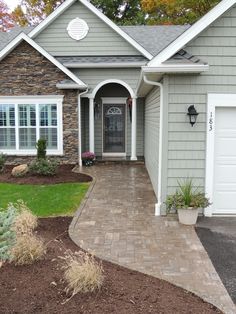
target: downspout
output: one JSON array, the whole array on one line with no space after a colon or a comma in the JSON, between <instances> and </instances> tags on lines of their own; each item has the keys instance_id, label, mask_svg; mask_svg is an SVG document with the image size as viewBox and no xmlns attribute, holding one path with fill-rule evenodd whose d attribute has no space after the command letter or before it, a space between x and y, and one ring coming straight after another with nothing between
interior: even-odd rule
<instances>
[{"instance_id":1,"label":"downspout","mask_svg":"<svg viewBox=\"0 0 236 314\"><path fill-rule=\"evenodd\" d=\"M78 94L78 162L79 166L82 166L82 143L81 130L82 132L81 125L81 96L87 93L88 92L88 88L83 92Z\"/></svg>"},{"instance_id":2,"label":"downspout","mask_svg":"<svg viewBox=\"0 0 236 314\"><path fill-rule=\"evenodd\" d=\"M157 196L158 202L155 207L155 214L156 216L160 216L161 215L162 195L162 160L163 140L163 107L164 103L163 88L163 84L158 82L148 80L146 76L146 74L145 73L143 78L145 83L149 85L158 86L160 89L160 121L159 140L159 155L158 174L158 194Z\"/></svg>"}]
</instances>

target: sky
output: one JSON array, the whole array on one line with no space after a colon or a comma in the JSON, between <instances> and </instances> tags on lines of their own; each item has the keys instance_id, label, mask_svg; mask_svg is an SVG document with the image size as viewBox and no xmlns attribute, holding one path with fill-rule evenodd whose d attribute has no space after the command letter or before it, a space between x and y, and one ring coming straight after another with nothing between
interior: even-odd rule
<instances>
[{"instance_id":1,"label":"sky","mask_svg":"<svg viewBox=\"0 0 236 314\"><path fill-rule=\"evenodd\" d=\"M4 0L7 5L11 10L15 8L20 2L20 0Z\"/></svg>"}]
</instances>

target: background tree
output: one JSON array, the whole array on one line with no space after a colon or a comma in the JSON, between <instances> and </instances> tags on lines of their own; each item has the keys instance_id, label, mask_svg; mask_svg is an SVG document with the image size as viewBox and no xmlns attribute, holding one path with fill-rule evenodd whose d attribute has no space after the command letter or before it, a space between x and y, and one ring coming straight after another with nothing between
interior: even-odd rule
<instances>
[{"instance_id":1,"label":"background tree","mask_svg":"<svg viewBox=\"0 0 236 314\"><path fill-rule=\"evenodd\" d=\"M91 3L93 4L108 17L116 23L122 25L128 25L145 24L145 13L141 10L140 0L115 0L92 0ZM58 7L65 0L21 0L21 4L17 6L13 12L14 20L21 26L36 25L44 19L48 15ZM24 10L21 8L24 7Z\"/></svg>"},{"instance_id":2,"label":"background tree","mask_svg":"<svg viewBox=\"0 0 236 314\"><path fill-rule=\"evenodd\" d=\"M14 24L12 16L8 7L4 1L5 0L0 0L0 31L6 32L8 30L14 26Z\"/></svg>"},{"instance_id":3,"label":"background tree","mask_svg":"<svg viewBox=\"0 0 236 314\"><path fill-rule=\"evenodd\" d=\"M20 26L35 25L39 24L42 20L57 8L64 0L21 0L21 3L14 9L13 13L14 19Z\"/></svg>"},{"instance_id":4,"label":"background tree","mask_svg":"<svg viewBox=\"0 0 236 314\"><path fill-rule=\"evenodd\" d=\"M109 18L117 24L122 25L139 25L148 23L149 24L192 24L206 13L221 0L91 0L92 5L93 4ZM13 13L15 21L21 26L32 25L36 25L59 6L65 0L21 0L21 4L15 9ZM23 6L25 10L21 10Z\"/></svg>"},{"instance_id":5,"label":"background tree","mask_svg":"<svg viewBox=\"0 0 236 314\"><path fill-rule=\"evenodd\" d=\"M141 0L141 6L143 11L148 14L147 21L148 24L192 24L195 22L217 4L221 1L219 0L159 0Z\"/></svg>"},{"instance_id":6,"label":"background tree","mask_svg":"<svg viewBox=\"0 0 236 314\"><path fill-rule=\"evenodd\" d=\"M122 25L136 25L145 24L145 12L143 12L141 7L140 0L115 0L117 1L111 0L92 0L91 3L97 7L100 10L109 18L117 24Z\"/></svg>"}]
</instances>

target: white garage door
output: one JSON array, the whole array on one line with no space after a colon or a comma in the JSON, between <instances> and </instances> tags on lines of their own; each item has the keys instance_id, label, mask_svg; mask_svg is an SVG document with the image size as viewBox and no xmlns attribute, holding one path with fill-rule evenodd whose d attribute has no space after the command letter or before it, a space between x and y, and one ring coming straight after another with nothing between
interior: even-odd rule
<instances>
[{"instance_id":1,"label":"white garage door","mask_svg":"<svg viewBox=\"0 0 236 314\"><path fill-rule=\"evenodd\" d=\"M218 107L216 110L215 140L215 147L214 170L214 181L213 204L213 214L236 214L236 108L222 107Z\"/></svg>"}]
</instances>

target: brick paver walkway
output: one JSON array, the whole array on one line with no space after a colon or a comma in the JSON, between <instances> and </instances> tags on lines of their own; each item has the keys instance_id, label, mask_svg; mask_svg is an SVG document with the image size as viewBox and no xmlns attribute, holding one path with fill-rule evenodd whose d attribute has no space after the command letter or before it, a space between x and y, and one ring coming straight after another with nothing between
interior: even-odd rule
<instances>
[{"instance_id":1,"label":"brick paver walkway","mask_svg":"<svg viewBox=\"0 0 236 314\"><path fill-rule=\"evenodd\" d=\"M141 165L103 164L89 168L83 169L83 171L92 175L95 179L84 203L76 214L70 227L70 235L74 242L86 250L93 250L98 257L153 276L164 279L195 293L207 301L215 305L228 314L236 314L236 309L195 232L194 228L179 225L175 218L155 217L154 212L155 196L145 167Z\"/></svg>"}]
</instances>

